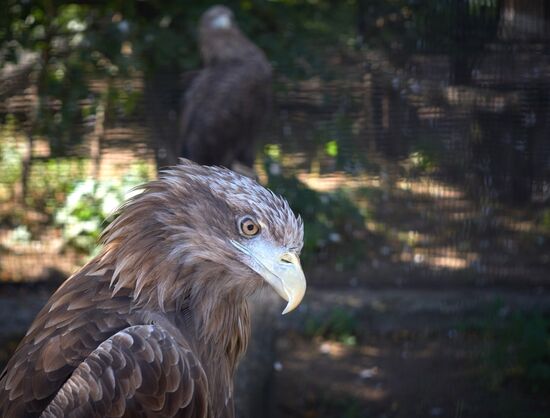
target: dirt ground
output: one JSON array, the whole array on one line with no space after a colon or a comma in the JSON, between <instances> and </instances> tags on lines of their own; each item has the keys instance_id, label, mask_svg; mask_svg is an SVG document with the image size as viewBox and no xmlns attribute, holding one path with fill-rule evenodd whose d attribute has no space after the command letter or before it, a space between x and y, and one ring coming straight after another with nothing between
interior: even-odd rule
<instances>
[{"instance_id":1,"label":"dirt ground","mask_svg":"<svg viewBox=\"0 0 550 418\"><path fill-rule=\"evenodd\" d=\"M510 292L493 289L471 290L413 290L311 291L308 295L309 305L301 315L307 317L319 317L333 306L353 312L358 335L357 342L352 345L324 338L308 336L297 330L286 332L278 341L272 392L271 418L295 417L314 418L405 417L409 418L422 417L550 417L550 393L535 393L512 381L494 385L484 360L488 342L484 336L468 330L463 324L484 322L494 301L498 301L502 313L509 313L520 310L527 312L548 312L549 296L539 290Z\"/></svg>"},{"instance_id":2,"label":"dirt ground","mask_svg":"<svg viewBox=\"0 0 550 418\"><path fill-rule=\"evenodd\" d=\"M393 336L373 336L356 347L348 347L339 343L309 341L297 335L291 335L279 343L280 362L283 367L276 375L274 386L275 407L271 417L337 418L374 417L512 417L550 417L550 401L541 396L535 397L511 387L495 391L488 387L478 363L479 341L452 339L442 335L405 337Z\"/></svg>"}]
</instances>

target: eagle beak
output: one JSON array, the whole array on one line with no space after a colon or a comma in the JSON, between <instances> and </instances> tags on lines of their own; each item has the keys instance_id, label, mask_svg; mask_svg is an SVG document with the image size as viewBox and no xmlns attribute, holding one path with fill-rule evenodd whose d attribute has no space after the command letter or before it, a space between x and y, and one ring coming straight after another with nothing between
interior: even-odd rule
<instances>
[{"instance_id":1,"label":"eagle beak","mask_svg":"<svg viewBox=\"0 0 550 418\"><path fill-rule=\"evenodd\" d=\"M305 276L301 267L299 257L292 253L287 252L282 254L278 262L274 263L272 274L273 277L264 277L282 298L288 302L288 303L282 314L290 312L298 306L303 298L306 290L306 283Z\"/></svg>"},{"instance_id":2,"label":"eagle beak","mask_svg":"<svg viewBox=\"0 0 550 418\"><path fill-rule=\"evenodd\" d=\"M295 309L300 303L304 296L306 289L306 280L297 255L290 252L281 252L281 248L275 248L271 245L259 242L254 245L246 246L236 241L231 241L233 245L249 257L249 266L265 280L284 300L288 302L286 307L282 313L285 314Z\"/></svg>"}]
</instances>

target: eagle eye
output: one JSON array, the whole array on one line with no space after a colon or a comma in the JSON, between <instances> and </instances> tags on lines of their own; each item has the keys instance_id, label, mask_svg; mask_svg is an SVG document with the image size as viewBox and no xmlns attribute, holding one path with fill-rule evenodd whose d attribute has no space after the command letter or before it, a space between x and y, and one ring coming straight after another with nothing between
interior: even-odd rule
<instances>
[{"instance_id":1,"label":"eagle eye","mask_svg":"<svg viewBox=\"0 0 550 418\"><path fill-rule=\"evenodd\" d=\"M260 231L260 227L258 223L254 221L251 217L247 216L243 217L239 222L240 233L244 236L247 237L252 237L257 235Z\"/></svg>"}]
</instances>

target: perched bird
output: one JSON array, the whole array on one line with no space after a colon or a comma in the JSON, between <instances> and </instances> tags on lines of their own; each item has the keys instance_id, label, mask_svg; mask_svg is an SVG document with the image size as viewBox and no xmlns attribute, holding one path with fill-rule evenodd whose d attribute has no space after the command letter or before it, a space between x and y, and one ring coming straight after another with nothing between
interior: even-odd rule
<instances>
[{"instance_id":1,"label":"perched bird","mask_svg":"<svg viewBox=\"0 0 550 418\"><path fill-rule=\"evenodd\" d=\"M250 330L247 297L267 283L288 303L283 313L293 310L303 298L307 284L298 259L303 241L303 225L284 200L250 179L223 168L205 167L183 160L181 164L164 172L158 180L145 184L141 192L128 200L102 235L102 251L57 290L36 318L0 377L0 417L234 417L232 379L238 362L246 348Z\"/></svg>"},{"instance_id":2,"label":"perched bird","mask_svg":"<svg viewBox=\"0 0 550 418\"><path fill-rule=\"evenodd\" d=\"M253 166L255 154L255 140L270 111L272 94L271 79L272 69L264 53L241 32L236 24L232 11L223 6L213 6L206 11L201 18L199 28L199 45L204 67L191 83L184 97L183 109L177 146L178 154L201 164L220 165L230 168L237 166L249 167L245 174L250 173Z\"/></svg>"}]
</instances>

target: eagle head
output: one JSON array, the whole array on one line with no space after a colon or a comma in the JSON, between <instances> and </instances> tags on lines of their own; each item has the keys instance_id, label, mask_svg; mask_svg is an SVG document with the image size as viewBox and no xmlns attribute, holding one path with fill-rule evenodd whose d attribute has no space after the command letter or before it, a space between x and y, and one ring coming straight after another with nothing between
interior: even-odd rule
<instances>
[{"instance_id":1,"label":"eagle head","mask_svg":"<svg viewBox=\"0 0 550 418\"><path fill-rule=\"evenodd\" d=\"M183 159L180 164L162 173L159 179L143 186L143 192L130 199L121 209L120 214L107 229L103 238L104 245L103 256L116 266L113 281L117 282L115 287L134 287L134 298L150 298L154 293L161 307L168 300L194 291L198 288L211 288L216 290L220 298L235 292L248 294L268 283L288 304L282 313L289 312L298 306L306 291L306 281L298 258L303 244L303 225L301 219L295 216L286 201L251 179L224 168L201 166Z\"/></svg>"},{"instance_id":2,"label":"eagle head","mask_svg":"<svg viewBox=\"0 0 550 418\"><path fill-rule=\"evenodd\" d=\"M228 29L236 26L234 16L232 11L228 8L224 6L220 5L215 5L206 10L203 14L200 21L200 30L203 31L213 30Z\"/></svg>"}]
</instances>

